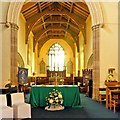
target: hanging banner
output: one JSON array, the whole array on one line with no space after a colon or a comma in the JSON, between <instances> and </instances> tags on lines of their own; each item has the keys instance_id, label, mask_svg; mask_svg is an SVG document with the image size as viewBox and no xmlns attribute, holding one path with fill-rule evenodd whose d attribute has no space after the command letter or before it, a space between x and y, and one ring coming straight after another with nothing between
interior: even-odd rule
<instances>
[{"instance_id":1,"label":"hanging banner","mask_svg":"<svg viewBox=\"0 0 120 120\"><path fill-rule=\"evenodd\" d=\"M29 69L25 68L18 67L18 80L19 84L23 84L28 82L28 70Z\"/></svg>"}]
</instances>

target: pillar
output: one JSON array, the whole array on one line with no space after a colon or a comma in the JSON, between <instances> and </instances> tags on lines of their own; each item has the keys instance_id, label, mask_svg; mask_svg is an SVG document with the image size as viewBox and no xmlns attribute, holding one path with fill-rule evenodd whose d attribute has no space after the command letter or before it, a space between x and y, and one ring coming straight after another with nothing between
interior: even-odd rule
<instances>
[{"instance_id":1,"label":"pillar","mask_svg":"<svg viewBox=\"0 0 120 120\"><path fill-rule=\"evenodd\" d=\"M98 95L100 80L100 64L99 66L100 62L100 58L99 54L100 56L99 51L99 42L100 36L99 35L100 25L99 24L97 25L92 26L93 40L93 99L98 100Z\"/></svg>"},{"instance_id":2,"label":"pillar","mask_svg":"<svg viewBox=\"0 0 120 120\"><path fill-rule=\"evenodd\" d=\"M17 48L18 34L17 35L18 31L18 26L16 24L12 23L10 24L11 26L11 64L10 77L12 84L18 86L18 72L17 57Z\"/></svg>"},{"instance_id":3,"label":"pillar","mask_svg":"<svg viewBox=\"0 0 120 120\"><path fill-rule=\"evenodd\" d=\"M80 77L80 52L78 52L78 77Z\"/></svg>"}]
</instances>

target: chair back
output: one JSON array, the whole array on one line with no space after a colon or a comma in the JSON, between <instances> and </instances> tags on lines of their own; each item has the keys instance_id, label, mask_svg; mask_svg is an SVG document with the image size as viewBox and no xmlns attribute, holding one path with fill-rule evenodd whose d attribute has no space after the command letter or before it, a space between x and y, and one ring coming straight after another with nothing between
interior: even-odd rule
<instances>
[{"instance_id":1,"label":"chair back","mask_svg":"<svg viewBox=\"0 0 120 120\"><path fill-rule=\"evenodd\" d=\"M7 106L7 103L6 94L0 94L0 106Z\"/></svg>"},{"instance_id":2,"label":"chair back","mask_svg":"<svg viewBox=\"0 0 120 120\"><path fill-rule=\"evenodd\" d=\"M24 93L22 92L20 93L12 93L11 96L11 105L13 106L15 104L24 103Z\"/></svg>"}]
</instances>

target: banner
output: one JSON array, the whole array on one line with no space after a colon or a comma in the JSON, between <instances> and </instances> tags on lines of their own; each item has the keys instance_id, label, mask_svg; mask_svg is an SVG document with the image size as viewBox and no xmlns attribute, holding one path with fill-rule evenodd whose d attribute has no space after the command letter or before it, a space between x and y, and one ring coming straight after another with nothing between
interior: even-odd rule
<instances>
[{"instance_id":1,"label":"banner","mask_svg":"<svg viewBox=\"0 0 120 120\"><path fill-rule=\"evenodd\" d=\"M28 70L29 69L25 68L18 67L18 83L21 84L27 83L28 79Z\"/></svg>"}]
</instances>

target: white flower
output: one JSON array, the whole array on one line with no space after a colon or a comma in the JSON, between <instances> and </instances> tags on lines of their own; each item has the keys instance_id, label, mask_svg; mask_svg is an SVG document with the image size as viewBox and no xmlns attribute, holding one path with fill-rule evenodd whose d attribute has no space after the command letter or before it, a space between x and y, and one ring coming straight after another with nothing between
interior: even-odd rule
<instances>
[{"instance_id":1,"label":"white flower","mask_svg":"<svg viewBox=\"0 0 120 120\"><path fill-rule=\"evenodd\" d=\"M59 91L54 89L54 91L49 93L49 95L46 99L48 107L49 106L56 106L64 104L63 103L62 95L60 91L59 93Z\"/></svg>"},{"instance_id":2,"label":"white flower","mask_svg":"<svg viewBox=\"0 0 120 120\"><path fill-rule=\"evenodd\" d=\"M62 99L60 104L64 103L63 102L63 101Z\"/></svg>"},{"instance_id":3,"label":"white flower","mask_svg":"<svg viewBox=\"0 0 120 120\"><path fill-rule=\"evenodd\" d=\"M52 95L50 95L50 97L55 97Z\"/></svg>"},{"instance_id":4,"label":"white flower","mask_svg":"<svg viewBox=\"0 0 120 120\"><path fill-rule=\"evenodd\" d=\"M62 98L62 95L60 94L59 93L58 98Z\"/></svg>"},{"instance_id":5,"label":"white flower","mask_svg":"<svg viewBox=\"0 0 120 120\"><path fill-rule=\"evenodd\" d=\"M54 93L54 96L57 96L57 93Z\"/></svg>"},{"instance_id":6,"label":"white flower","mask_svg":"<svg viewBox=\"0 0 120 120\"><path fill-rule=\"evenodd\" d=\"M58 99L58 97L55 97L55 99Z\"/></svg>"},{"instance_id":7,"label":"white flower","mask_svg":"<svg viewBox=\"0 0 120 120\"><path fill-rule=\"evenodd\" d=\"M50 103L52 104L53 103L53 99L50 99L49 102Z\"/></svg>"},{"instance_id":8,"label":"white flower","mask_svg":"<svg viewBox=\"0 0 120 120\"><path fill-rule=\"evenodd\" d=\"M58 99L55 100L58 104L59 100Z\"/></svg>"}]
</instances>

